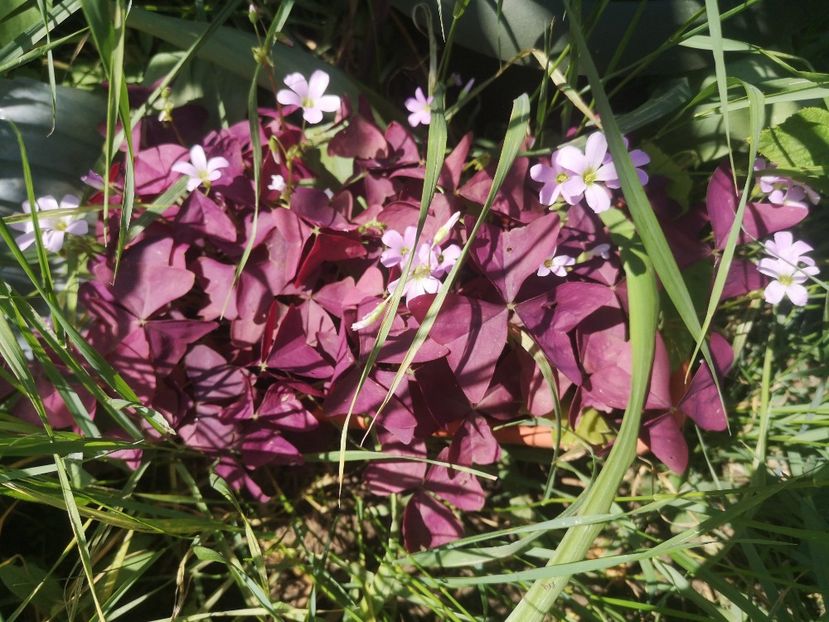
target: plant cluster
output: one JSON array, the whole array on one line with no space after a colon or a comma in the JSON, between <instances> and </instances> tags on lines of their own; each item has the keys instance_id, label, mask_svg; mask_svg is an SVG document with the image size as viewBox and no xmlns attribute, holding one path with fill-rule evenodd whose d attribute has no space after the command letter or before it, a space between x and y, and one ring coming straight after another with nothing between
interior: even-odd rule
<instances>
[{"instance_id":1,"label":"plant cluster","mask_svg":"<svg viewBox=\"0 0 829 622\"><path fill-rule=\"evenodd\" d=\"M527 429L546 425L555 446L558 424L577 431L581 418L602 416L613 425L630 398L631 363L625 278L614 242L600 215L614 206L624 209L616 170L601 131L563 146L537 163L519 156L496 198L491 216L474 240L468 234L494 178L490 168L468 174L472 135L464 135L446 159L419 238L417 226L425 168L416 136L396 121L381 129L367 112L326 93L329 77L318 70L310 78L289 74L277 109L260 109L253 141L248 121L204 134L194 116L175 109L162 119L145 118L135 132L135 195L148 205L184 178L183 199L134 233L116 269L113 247L92 259L79 298L88 315L86 338L132 386L144 405L160 413L186 446L216 459L215 472L259 501L269 499L261 468L301 464L305 452L336 448L332 424L372 428L383 454L400 458L371 463L364 471L365 486L374 494L410 493L402 522L408 549L431 548L458 538L464 530L456 512L482 510L487 493L474 472L500 460L502 443L520 442ZM689 452L682 426L687 417L704 430L723 431L728 424L715 379L727 373L733 358L728 340L714 332L709 341L716 369L677 357L676 335L666 328L657 337L640 441L676 473L686 470ZM802 220L815 196L808 187L772 173L761 161L760 185L746 208L742 243L776 233L758 270L746 259L735 260L721 297L730 299L764 287L766 301L806 304L805 280L816 273L809 246L783 231ZM669 197L664 177L647 178L648 154L638 149L629 153L680 266L710 265L728 237L740 201L731 172L722 165L711 178L706 202L685 212ZM330 156L353 160L354 172L339 188L324 188L306 156L311 143L305 124L320 123L324 113L338 113L325 148ZM469 244L469 258L407 374L388 397L396 373L445 276ZM86 221L46 218L39 219L47 250L59 250L65 233L84 234ZM377 337L380 318L394 312L392 328L362 388L356 392L363 367ZM410 125L428 124L431 100L420 90L407 103ZM56 391L44 384L53 426L68 426L72 420ZM98 238L117 238L118 213L98 222ZM113 195L123 191L124 169L117 164L110 175ZM403 277L404 303L392 311L388 300ZM31 225L26 222L20 248L34 241ZM98 191L91 201L103 200L102 179L88 178ZM260 187L255 188L255 156L261 156ZM39 209L54 210L58 202L48 197ZM290 121L301 110L303 126ZM714 245L705 241L710 223Z\"/></svg>"}]
</instances>

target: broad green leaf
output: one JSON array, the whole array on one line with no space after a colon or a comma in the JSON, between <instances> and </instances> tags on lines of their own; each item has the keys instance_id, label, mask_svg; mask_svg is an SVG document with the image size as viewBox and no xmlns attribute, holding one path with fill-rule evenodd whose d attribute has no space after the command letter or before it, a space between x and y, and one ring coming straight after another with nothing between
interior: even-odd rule
<instances>
[{"instance_id":1,"label":"broad green leaf","mask_svg":"<svg viewBox=\"0 0 829 622\"><path fill-rule=\"evenodd\" d=\"M58 112L55 130L50 136L51 118L50 90L47 84L23 78L0 80L0 106L6 119L14 122L21 131L29 159L36 196L52 195L59 199L66 193L81 194L83 187L80 177L93 165L100 152L102 141L98 127L105 117L105 104L101 98L81 90L58 86L56 91ZM0 211L5 214L20 211L20 203L26 199L26 189L20 166L20 153L11 129L7 124L0 123Z\"/></svg>"},{"instance_id":2,"label":"broad green leaf","mask_svg":"<svg viewBox=\"0 0 829 622\"><path fill-rule=\"evenodd\" d=\"M777 166L788 169L802 170L806 173L809 182L824 192L829 192L829 111L821 108L805 108L791 116L777 126L763 130L760 136L758 149L768 160Z\"/></svg>"}]
</instances>

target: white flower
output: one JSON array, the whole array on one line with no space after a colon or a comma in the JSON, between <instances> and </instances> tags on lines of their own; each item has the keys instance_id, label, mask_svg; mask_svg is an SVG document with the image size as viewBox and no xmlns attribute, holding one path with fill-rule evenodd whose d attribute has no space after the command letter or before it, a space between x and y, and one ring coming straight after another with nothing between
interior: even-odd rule
<instances>
[{"instance_id":1,"label":"white flower","mask_svg":"<svg viewBox=\"0 0 829 622\"><path fill-rule=\"evenodd\" d=\"M808 300L808 293L803 284L810 276L816 276L819 271L813 259L804 254L813 250L811 246L801 241L794 241L791 233L786 231L775 233L774 239L765 242L764 247L766 251L771 257L762 258L757 267L759 272L774 279L764 289L764 299L771 304L778 304L786 295L795 306L805 306ZM801 268L800 263L806 264Z\"/></svg>"},{"instance_id":2,"label":"white flower","mask_svg":"<svg viewBox=\"0 0 829 622\"><path fill-rule=\"evenodd\" d=\"M429 243L424 243L419 248L408 279L405 283L404 290L407 305L415 298L424 294L434 294L439 290L441 282L434 274L436 267L436 258ZM393 292L400 279L396 279L388 284L388 292Z\"/></svg>"},{"instance_id":3,"label":"white flower","mask_svg":"<svg viewBox=\"0 0 829 622\"><path fill-rule=\"evenodd\" d=\"M779 303L785 295L797 306L805 306L808 300L808 292L802 284L811 276L817 275L819 271L817 267L810 265L803 267L796 267L781 259L763 258L758 265L758 271L774 279L765 287L764 294L765 301L773 305Z\"/></svg>"},{"instance_id":4,"label":"white flower","mask_svg":"<svg viewBox=\"0 0 829 622\"><path fill-rule=\"evenodd\" d=\"M340 106L340 98L335 95L324 95L330 80L328 73L321 70L315 70L308 81L301 73L292 73L285 76L284 83L290 88L280 90L277 94L277 101L284 105L293 105L303 108L303 119L310 124L320 123L323 117L323 112L336 112Z\"/></svg>"},{"instance_id":5,"label":"white flower","mask_svg":"<svg viewBox=\"0 0 829 622\"><path fill-rule=\"evenodd\" d=\"M407 98L404 103L406 108L410 113L408 117L408 121L411 126L415 127L421 124L426 125L430 125L431 115L431 104L433 100L433 96L426 97L422 89L418 87L415 93L415 97Z\"/></svg>"},{"instance_id":6,"label":"white flower","mask_svg":"<svg viewBox=\"0 0 829 622\"><path fill-rule=\"evenodd\" d=\"M433 266L432 275L439 278L448 273L457 262L462 252L460 247L455 244L451 244L443 250L433 247L432 253L434 257L432 261Z\"/></svg>"},{"instance_id":7,"label":"white flower","mask_svg":"<svg viewBox=\"0 0 829 622\"><path fill-rule=\"evenodd\" d=\"M286 186L285 178L281 175L277 174L271 176L271 182L268 186L268 189L274 191L279 192L283 192Z\"/></svg>"},{"instance_id":8,"label":"white flower","mask_svg":"<svg viewBox=\"0 0 829 622\"><path fill-rule=\"evenodd\" d=\"M552 274L561 277L566 277L567 272L566 267L574 265L577 261L574 257L567 255L558 255L547 258L540 266L537 271L537 275L543 277Z\"/></svg>"},{"instance_id":9,"label":"white flower","mask_svg":"<svg viewBox=\"0 0 829 622\"><path fill-rule=\"evenodd\" d=\"M177 162L173 164L172 170L180 173L189 177L187 185L187 190L192 191L201 185L208 186L213 182L221 178L221 169L229 166L229 162L223 157L215 157L207 159L203 147L199 145L194 145L190 151L190 162Z\"/></svg>"},{"instance_id":10,"label":"white flower","mask_svg":"<svg viewBox=\"0 0 829 622\"><path fill-rule=\"evenodd\" d=\"M48 195L37 199L38 222L41 233L43 245L47 251L56 252L62 248L66 234L79 235L85 235L88 231L88 223L80 215L50 216L45 213L54 210L65 210L78 208L81 200L75 195L65 195L59 204L53 196ZM11 224L10 227L25 232L14 240L20 249L24 250L34 243L36 236L32 219L23 222ZM21 204L24 213L31 214L31 204L27 200Z\"/></svg>"}]
</instances>

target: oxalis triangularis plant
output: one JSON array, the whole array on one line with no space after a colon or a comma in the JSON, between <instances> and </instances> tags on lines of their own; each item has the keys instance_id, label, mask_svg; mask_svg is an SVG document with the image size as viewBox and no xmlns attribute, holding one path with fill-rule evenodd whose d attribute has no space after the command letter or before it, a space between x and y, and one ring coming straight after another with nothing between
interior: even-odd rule
<instances>
[{"instance_id":1,"label":"oxalis triangularis plant","mask_svg":"<svg viewBox=\"0 0 829 622\"><path fill-rule=\"evenodd\" d=\"M492 203L491 212L470 243L470 233L494 180L492 168L466 174L473 137L465 134L446 157L419 238L417 225L426 169L416 135L396 121L379 128L368 109L327 93L327 74L287 75L277 109L260 109L257 129L262 147L261 202L256 228L252 141L248 121L205 134L198 107L167 111L163 119L144 118L134 130L136 197L150 204L184 177L183 197L131 238L115 275L113 248L93 258L79 298L86 314L85 337L133 387L141 402L162 415L184 445L215 459L215 471L235 488L264 503L270 497L263 472L302 464L304 453L335 450L347 413L363 429L370 423L380 450L392 459L371 462L362 473L366 490L374 495L409 494L403 518L403 538L409 551L439 546L463 535L460 512L481 510L488 495L475 471L499 461L503 443L530 442L553 448L556 413L575 431L585 415L617 426L632 389L627 286L618 251L598 214L626 208L604 134L597 130L537 161L517 156ZM744 259L734 260L721 298L729 299L762 289L767 302L804 305L809 294L803 284L817 273L808 245L785 231L803 219L817 198L810 188L779 175L758 160L759 183L746 207L741 245L764 240L765 258L756 266ZM688 468L689 452L683 426L687 418L704 430L723 432L728 425L714 379L727 373L734 357L727 338L713 331L708 342L715 369L677 357L676 334L658 332L640 432L641 446L678 474ZM636 148L628 153L680 268L711 263L728 238L740 200L730 171L723 165L711 177L705 202L685 212L668 196L665 179L647 175L648 154ZM338 188L323 187L304 158L308 142L304 128L333 113L335 132L326 147L331 155L354 159L354 175ZM86 235L86 223L77 216L49 216L51 210L79 205L77 197L39 199L39 225L46 250L58 253L66 235ZM431 329L399 383L394 379L445 278L469 244L468 256ZM53 427L70 427L74 421L58 393L41 371L37 380ZM420 90L406 103L411 126L429 125L432 101ZM385 313L393 313L390 331L355 396ZM98 239L117 239L118 213L96 228ZM18 224L21 250L35 242L29 221ZM114 195L122 191L123 170L117 161L110 175ZM389 302L410 260L399 306L392 310ZM78 387L83 405L94 415L95 399ZM116 454L134 466L142 458L138 450ZM20 404L18 415L37 420L30 406ZM90 173L86 182L101 191L102 178ZM248 246L252 251L237 278L236 271ZM142 420L148 437L159 434ZM703 233L711 226L714 248Z\"/></svg>"}]
</instances>

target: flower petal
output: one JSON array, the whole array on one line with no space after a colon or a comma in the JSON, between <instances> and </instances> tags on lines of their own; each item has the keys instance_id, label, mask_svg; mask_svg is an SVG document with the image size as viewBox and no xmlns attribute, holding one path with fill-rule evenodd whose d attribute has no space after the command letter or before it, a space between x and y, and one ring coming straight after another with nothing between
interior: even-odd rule
<instances>
[{"instance_id":1,"label":"flower petal","mask_svg":"<svg viewBox=\"0 0 829 622\"><path fill-rule=\"evenodd\" d=\"M768 284L764 291L764 297L765 301L771 304L776 304L781 301L786 292L786 288L780 282L775 280Z\"/></svg>"},{"instance_id":2,"label":"flower petal","mask_svg":"<svg viewBox=\"0 0 829 622\"><path fill-rule=\"evenodd\" d=\"M207 169L207 160L205 152L201 145L194 145L190 151L191 162L197 171L201 171Z\"/></svg>"},{"instance_id":3,"label":"flower petal","mask_svg":"<svg viewBox=\"0 0 829 622\"><path fill-rule=\"evenodd\" d=\"M322 111L315 107L313 108L304 108L303 117L306 122L310 124L315 124L321 122L323 117Z\"/></svg>"},{"instance_id":4,"label":"flower petal","mask_svg":"<svg viewBox=\"0 0 829 622\"><path fill-rule=\"evenodd\" d=\"M804 286L797 283L792 283L786 287L785 293L794 305L799 306L805 306L808 301L808 291Z\"/></svg>"},{"instance_id":5,"label":"flower petal","mask_svg":"<svg viewBox=\"0 0 829 622\"><path fill-rule=\"evenodd\" d=\"M283 81L300 99L307 96L309 89L305 78L301 73L295 72L285 76Z\"/></svg>"},{"instance_id":6,"label":"flower petal","mask_svg":"<svg viewBox=\"0 0 829 622\"><path fill-rule=\"evenodd\" d=\"M276 96L277 102L283 105L289 105L300 106L302 101L300 96L292 90L284 89L278 91Z\"/></svg>"},{"instance_id":7,"label":"flower petal","mask_svg":"<svg viewBox=\"0 0 829 622\"><path fill-rule=\"evenodd\" d=\"M585 172L589 167L589 162L583 153L575 147L570 146L566 146L559 150L556 159L556 164L561 167L569 170L579 175Z\"/></svg>"},{"instance_id":8,"label":"flower petal","mask_svg":"<svg viewBox=\"0 0 829 622\"><path fill-rule=\"evenodd\" d=\"M316 107L317 107L324 112L335 112L339 110L341 102L340 97L335 95L326 95L319 97L316 101Z\"/></svg>"},{"instance_id":9,"label":"flower petal","mask_svg":"<svg viewBox=\"0 0 829 622\"><path fill-rule=\"evenodd\" d=\"M607 153L607 142L605 136L600 132L595 132L588 137L585 149L585 156L587 160L593 168L599 168L602 164Z\"/></svg>"},{"instance_id":10,"label":"flower petal","mask_svg":"<svg viewBox=\"0 0 829 622\"><path fill-rule=\"evenodd\" d=\"M593 211L598 214L608 210L610 207L610 194L608 190L599 184L592 184L585 189L585 197L586 201Z\"/></svg>"},{"instance_id":11,"label":"flower petal","mask_svg":"<svg viewBox=\"0 0 829 622\"><path fill-rule=\"evenodd\" d=\"M312 73L308 82L308 91L307 96L313 100L318 100L323 96L329 84L330 79L328 74L325 71L317 69Z\"/></svg>"}]
</instances>

